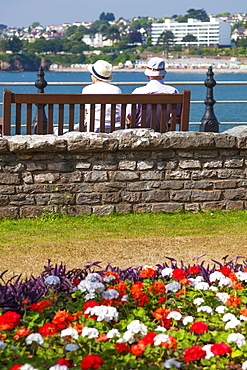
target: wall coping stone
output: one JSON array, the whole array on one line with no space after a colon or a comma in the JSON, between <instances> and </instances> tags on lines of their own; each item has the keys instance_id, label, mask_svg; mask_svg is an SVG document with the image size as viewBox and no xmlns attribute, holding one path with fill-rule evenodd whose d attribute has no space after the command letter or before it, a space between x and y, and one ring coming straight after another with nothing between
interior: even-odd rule
<instances>
[{"instance_id":1,"label":"wall coping stone","mask_svg":"<svg viewBox=\"0 0 247 370\"><path fill-rule=\"evenodd\" d=\"M0 137L0 153L31 152L99 152L106 151L114 152L119 150L126 151L155 150L178 149L229 149L247 149L247 125L242 130L238 129L225 131L224 133L194 132L185 132L173 131L161 134L151 129L128 129L116 131L110 134L85 132L69 132L60 136L52 135L26 135L4 136Z\"/></svg>"}]
</instances>

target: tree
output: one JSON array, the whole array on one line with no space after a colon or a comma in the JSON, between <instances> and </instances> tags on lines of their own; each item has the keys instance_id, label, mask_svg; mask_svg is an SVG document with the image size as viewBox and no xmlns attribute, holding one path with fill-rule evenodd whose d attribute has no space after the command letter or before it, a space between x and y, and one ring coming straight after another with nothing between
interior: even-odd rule
<instances>
[{"instance_id":1,"label":"tree","mask_svg":"<svg viewBox=\"0 0 247 370\"><path fill-rule=\"evenodd\" d=\"M13 36L13 38L8 40L6 44L7 50L11 50L13 53L17 53L21 50L23 46L23 42L16 36Z\"/></svg>"},{"instance_id":2,"label":"tree","mask_svg":"<svg viewBox=\"0 0 247 370\"><path fill-rule=\"evenodd\" d=\"M228 16L232 15L228 12L223 12L225 13L220 13L215 16L218 17L223 17L221 16L225 17L223 16Z\"/></svg>"},{"instance_id":3,"label":"tree","mask_svg":"<svg viewBox=\"0 0 247 370\"><path fill-rule=\"evenodd\" d=\"M192 8L188 10L187 9L187 14L183 16L178 16L176 19L176 21L181 22L187 22L189 18L193 18L199 20L203 22L207 22L211 20L210 19L207 14L205 10L203 9L199 9L197 10Z\"/></svg>"},{"instance_id":4,"label":"tree","mask_svg":"<svg viewBox=\"0 0 247 370\"><path fill-rule=\"evenodd\" d=\"M76 31L78 27L74 25L69 27L68 27L65 32L65 36L68 37L72 36Z\"/></svg>"},{"instance_id":5,"label":"tree","mask_svg":"<svg viewBox=\"0 0 247 370\"><path fill-rule=\"evenodd\" d=\"M7 29L7 25L1 24L0 25L0 30L2 30Z\"/></svg>"},{"instance_id":6,"label":"tree","mask_svg":"<svg viewBox=\"0 0 247 370\"><path fill-rule=\"evenodd\" d=\"M114 25L111 25L108 29L107 33L107 37L111 40L113 41L113 43L118 39L119 39L120 34L119 31L118 26Z\"/></svg>"},{"instance_id":7,"label":"tree","mask_svg":"<svg viewBox=\"0 0 247 370\"><path fill-rule=\"evenodd\" d=\"M108 13L102 12L99 17L99 19L100 21L105 20L109 22L114 21L115 19L115 17L113 13Z\"/></svg>"},{"instance_id":8,"label":"tree","mask_svg":"<svg viewBox=\"0 0 247 370\"><path fill-rule=\"evenodd\" d=\"M132 30L128 35L129 40L131 44L135 44L142 43L142 37L141 33L135 30Z\"/></svg>"},{"instance_id":9,"label":"tree","mask_svg":"<svg viewBox=\"0 0 247 370\"><path fill-rule=\"evenodd\" d=\"M175 37L172 31L163 31L159 37L158 40L157 45L161 45L165 46L166 52L168 57L168 53L170 49L170 46L173 45Z\"/></svg>"},{"instance_id":10,"label":"tree","mask_svg":"<svg viewBox=\"0 0 247 370\"><path fill-rule=\"evenodd\" d=\"M35 27L40 26L40 23L38 22L33 22L31 25L32 28L37 28Z\"/></svg>"},{"instance_id":11,"label":"tree","mask_svg":"<svg viewBox=\"0 0 247 370\"><path fill-rule=\"evenodd\" d=\"M196 36L195 36L191 34L187 34L187 35L183 37L182 42L186 43L186 45L187 43L190 50L190 43L193 42L197 41L197 40Z\"/></svg>"}]
</instances>

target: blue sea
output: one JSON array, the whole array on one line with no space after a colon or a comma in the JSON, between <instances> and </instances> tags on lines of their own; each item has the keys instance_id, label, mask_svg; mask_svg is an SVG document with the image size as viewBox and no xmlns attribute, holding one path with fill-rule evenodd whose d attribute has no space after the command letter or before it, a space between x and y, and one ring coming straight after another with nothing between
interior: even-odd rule
<instances>
[{"instance_id":1,"label":"blue sea","mask_svg":"<svg viewBox=\"0 0 247 370\"><path fill-rule=\"evenodd\" d=\"M206 73L193 73L179 72L177 73L168 71L165 81L169 82L180 91L187 89L191 90L191 101L204 101L207 89L204 85L189 85L189 82L195 81L202 82L206 79ZM45 72L45 79L48 84L44 91L48 93L81 93L82 86L49 86L49 82L87 82L92 82L88 72ZM239 124L237 122L247 122L247 104L220 104L215 103L214 112L219 122L230 122L226 125L224 124L220 125L220 132ZM247 85L216 85L214 88L214 98L216 101L241 100L247 100ZM0 72L0 82L33 82L37 80L37 72ZM132 72L113 72L113 82L147 82L147 79L142 72L130 71ZM215 73L214 78L216 82L225 81L232 81L236 82L247 81L247 73ZM191 104L190 123L200 122L205 112L205 105L203 104ZM9 88L16 92L37 92L36 86L0 86L0 97L4 88ZM131 93L136 86L120 86L123 93ZM189 130L199 131L199 125L191 125ZM188 85L176 85L176 82L188 82ZM1 105L0 107L0 117L1 115Z\"/></svg>"}]
</instances>

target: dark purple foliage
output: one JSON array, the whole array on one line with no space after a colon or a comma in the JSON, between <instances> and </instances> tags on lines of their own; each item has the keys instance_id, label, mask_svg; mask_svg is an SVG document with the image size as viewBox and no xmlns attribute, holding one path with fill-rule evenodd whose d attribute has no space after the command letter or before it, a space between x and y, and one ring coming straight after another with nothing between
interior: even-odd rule
<instances>
[{"instance_id":1,"label":"dark purple foliage","mask_svg":"<svg viewBox=\"0 0 247 370\"><path fill-rule=\"evenodd\" d=\"M5 281L3 276L6 274L7 270L0 274L0 309L20 312L23 306L22 302L27 299L33 304L42 298L44 298L50 287L45 284L45 279L49 276L54 275L60 278L60 284L51 287L58 293L72 293L74 285L72 280L76 279L83 280L89 273L96 272L101 276L108 271L113 271L119 274L121 280L130 280L133 282L139 281L142 267L131 267L123 270L118 267L114 267L109 264L103 270L101 267L101 262L90 262L82 269L74 269L66 272L66 266L62 264L53 266L48 259L48 265L44 266L44 270L38 278L33 277L22 279L22 275L15 276ZM230 268L233 272L242 271L247 267L247 260L240 256L236 256L234 260L226 261L228 255L222 258L223 262L212 260L214 263L213 267L208 266L204 266L205 261L198 262L199 259L205 255L201 255L194 259L196 263L194 265L199 266L201 269L200 275L204 277L205 281L209 281L209 275L216 270L226 266ZM161 272L165 267L176 268L182 268L186 270L191 266L185 266L182 260L179 264L174 258L165 257L170 261L155 265L156 267L158 277L161 277ZM237 261L241 258L244 259L241 263Z\"/></svg>"}]
</instances>

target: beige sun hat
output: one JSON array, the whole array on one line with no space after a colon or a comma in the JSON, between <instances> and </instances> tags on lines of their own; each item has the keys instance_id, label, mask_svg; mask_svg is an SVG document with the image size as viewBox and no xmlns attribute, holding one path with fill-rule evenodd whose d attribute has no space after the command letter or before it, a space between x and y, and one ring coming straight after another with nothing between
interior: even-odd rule
<instances>
[{"instance_id":1,"label":"beige sun hat","mask_svg":"<svg viewBox=\"0 0 247 370\"><path fill-rule=\"evenodd\" d=\"M165 69L165 63L163 59L158 57L152 57L148 62L145 72L144 72L146 76L164 76L168 73L167 72Z\"/></svg>"},{"instance_id":2,"label":"beige sun hat","mask_svg":"<svg viewBox=\"0 0 247 370\"><path fill-rule=\"evenodd\" d=\"M90 65L87 67L90 73L96 77L98 79L104 81L111 81L112 79L112 65L106 61L102 60L97 60L94 64Z\"/></svg>"}]
</instances>

